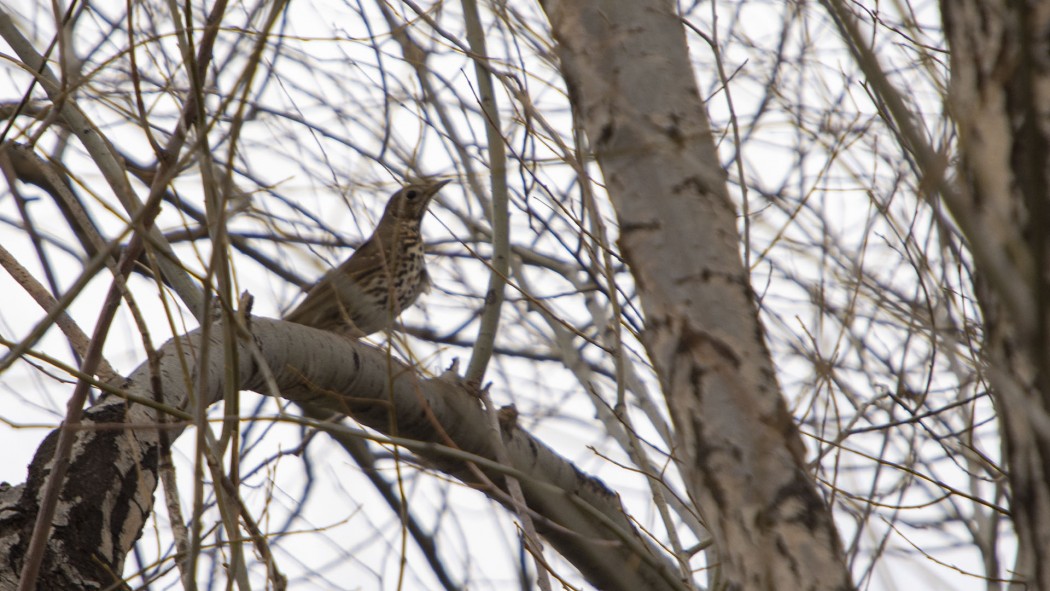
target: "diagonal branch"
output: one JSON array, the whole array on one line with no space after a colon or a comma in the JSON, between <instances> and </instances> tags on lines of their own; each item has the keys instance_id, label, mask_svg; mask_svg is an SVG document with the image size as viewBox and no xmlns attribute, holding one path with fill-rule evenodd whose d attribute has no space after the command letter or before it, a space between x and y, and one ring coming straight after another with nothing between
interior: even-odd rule
<instances>
[{"instance_id":1,"label":"diagonal branch","mask_svg":"<svg viewBox=\"0 0 1050 591\"><path fill-rule=\"evenodd\" d=\"M237 343L239 365L234 372L243 388L268 393L274 385L286 399L350 416L381 433L397 433L396 441L441 470L504 504L509 497L504 490L493 490L491 483L502 483L508 474L518 480L540 533L596 587L604 589L684 589L672 562L634 527L615 494L523 430L509 424L501 435L512 466L498 464L484 414L476 395L453 374L429 379L379 349L307 327L265 319L253 319L252 336ZM89 581L110 584L153 509L153 490L157 481L158 422L156 407L126 401L150 401L160 388L165 406L183 410L201 372L208 373L207 392L198 393L210 404L221 400L226 372L221 331L213 331L205 348L200 332L192 332L161 346L156 387L145 363L130 374L120 395L109 393L86 412L73 449L39 583L42 588L68 588ZM56 435L51 433L30 466L30 478L0 511L0 588L21 558L36 511L38 494L47 477ZM171 441L179 436L186 422L164 424ZM82 563L60 560L64 555L89 557ZM74 521L75 515L93 515ZM107 512L99 519L99 506Z\"/></svg>"}]
</instances>

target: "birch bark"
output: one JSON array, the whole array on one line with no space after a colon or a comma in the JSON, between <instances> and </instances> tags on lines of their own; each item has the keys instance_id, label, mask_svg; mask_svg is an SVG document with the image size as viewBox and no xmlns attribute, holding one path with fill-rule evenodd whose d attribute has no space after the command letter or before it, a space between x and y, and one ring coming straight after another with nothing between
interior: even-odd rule
<instances>
[{"instance_id":1,"label":"birch bark","mask_svg":"<svg viewBox=\"0 0 1050 591\"><path fill-rule=\"evenodd\" d=\"M383 433L397 433L398 441L428 463L507 505L510 501L502 482L508 468L497 466L485 414L469 389L451 375L428 379L373 347L296 324L253 318L253 343L238 342L238 378L242 388L272 394L275 386L283 397L309 407L312 417L324 412L352 414L358 421ZM110 395L85 412L84 429L78 434L38 586L42 589L87 589L109 586L123 570L124 559L151 514L157 477L158 419L154 408ZM641 535L626 515L617 495L516 425L506 425L501 437L513 464L509 469L521 484L529 509L536 512L536 525L541 534L597 588L615 590L687 590L667 556ZM156 377L145 363L131 374L121 389L141 401L161 400L165 406L184 409L199 372L208 372L206 404L221 400L226 375L221 331L215 331L205 348L197 331L172 341L159 350L160 362ZM15 588L36 509L49 467L57 430L40 447L25 484L0 490L0 589ZM165 428L171 441L178 437L186 424L169 421ZM271 383L261 368L270 367Z\"/></svg>"},{"instance_id":2,"label":"birch bark","mask_svg":"<svg viewBox=\"0 0 1050 591\"><path fill-rule=\"evenodd\" d=\"M541 2L552 26L569 94L579 110L619 220L619 245L635 279L646 319L643 341L662 384L677 432L677 459L692 498L715 537L724 586L730 589L850 589L851 585L843 553L830 513L807 472L801 439L778 387L747 273L740 259L736 217L689 59L684 30L671 2L659 0L599 2Z\"/></svg>"}]
</instances>

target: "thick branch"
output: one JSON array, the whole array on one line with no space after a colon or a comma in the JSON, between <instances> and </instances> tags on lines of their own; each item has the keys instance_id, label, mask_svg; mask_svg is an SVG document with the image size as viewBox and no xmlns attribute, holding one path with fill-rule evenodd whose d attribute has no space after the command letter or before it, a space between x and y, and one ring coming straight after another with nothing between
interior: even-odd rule
<instances>
[{"instance_id":1,"label":"thick branch","mask_svg":"<svg viewBox=\"0 0 1050 591\"><path fill-rule=\"evenodd\" d=\"M411 446L420 457L502 503L508 498L502 490L493 490L490 481L502 486L504 469L497 469L484 416L477 398L452 374L425 380L418 372L372 347L297 324L254 318L252 341L239 343L239 382L246 388L269 394L261 366L266 365L282 397L346 414L379 431L420 442ZM41 588L83 588L114 583L112 573L122 573L124 558L151 513L157 468L158 446L156 411L150 406L108 395L85 413L84 428L78 436L39 584ZM530 509L534 510L540 532L597 587L605 589L684 589L668 559L633 528L616 496L597 480L589 477L518 427L507 425L503 438ZM196 384L198 372L209 371L207 399L211 404L221 399L224 355L219 334L202 350L199 333L194 332L162 346L158 383L162 392L154 392L146 363L129 375L123 390L140 402L163 398L164 404L177 409L186 408L188 385ZM0 588L7 588L17 575L42 485L46 482L55 434L51 434L39 449L26 483L4 497L0 512ZM463 459L472 453L485 476L480 480ZM170 421L166 425L173 441L185 426Z\"/></svg>"}]
</instances>

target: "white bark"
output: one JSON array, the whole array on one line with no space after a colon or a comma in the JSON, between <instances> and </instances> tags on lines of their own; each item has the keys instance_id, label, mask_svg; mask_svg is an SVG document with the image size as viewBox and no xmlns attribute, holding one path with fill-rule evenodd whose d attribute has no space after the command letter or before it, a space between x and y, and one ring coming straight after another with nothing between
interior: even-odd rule
<instances>
[{"instance_id":1,"label":"white bark","mask_svg":"<svg viewBox=\"0 0 1050 591\"><path fill-rule=\"evenodd\" d=\"M715 537L727 589L851 589L842 548L828 510L806 470L799 435L781 397L746 273L740 259L735 215L690 64L683 29L670 1L564 2L552 0L542 3L552 26L570 96L580 111L620 222L620 247L636 280L647 321L643 339L664 389L677 432L676 454L689 491Z\"/></svg>"}]
</instances>

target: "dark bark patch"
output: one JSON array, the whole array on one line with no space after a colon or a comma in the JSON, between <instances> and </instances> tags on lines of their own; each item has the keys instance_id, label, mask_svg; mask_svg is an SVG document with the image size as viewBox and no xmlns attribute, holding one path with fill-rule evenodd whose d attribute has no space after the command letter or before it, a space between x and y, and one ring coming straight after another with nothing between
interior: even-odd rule
<instances>
[{"instance_id":1,"label":"dark bark patch","mask_svg":"<svg viewBox=\"0 0 1050 591\"><path fill-rule=\"evenodd\" d=\"M728 361L736 370L740 367L741 361L732 347L728 344L705 331L693 329L685 325L682 330L675 353L683 362L687 362L695 352L707 359L713 352L719 361Z\"/></svg>"},{"instance_id":2,"label":"dark bark patch","mask_svg":"<svg viewBox=\"0 0 1050 591\"><path fill-rule=\"evenodd\" d=\"M697 195L705 195L711 192L711 187L700 177L695 175L686 178L682 181L671 188L671 192L676 195L680 193L693 193Z\"/></svg>"}]
</instances>

